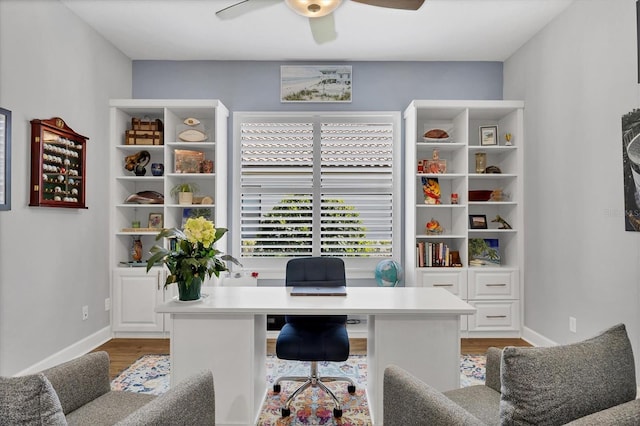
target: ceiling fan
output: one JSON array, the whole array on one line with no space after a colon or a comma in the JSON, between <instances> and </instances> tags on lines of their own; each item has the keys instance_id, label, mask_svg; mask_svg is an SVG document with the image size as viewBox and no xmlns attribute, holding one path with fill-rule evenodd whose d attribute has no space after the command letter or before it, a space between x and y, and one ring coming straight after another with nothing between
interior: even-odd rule
<instances>
[{"instance_id":1,"label":"ceiling fan","mask_svg":"<svg viewBox=\"0 0 640 426\"><path fill-rule=\"evenodd\" d=\"M217 11L216 14L220 19L230 19L235 18L249 11L272 5L279 2L284 1L289 8L301 15L309 18L309 22L312 34L316 43L320 44L335 40L337 36L335 26L333 13L341 4L343 0L243 0ZM373 6L384 7L393 9L412 10L416 10L420 8L425 0L350 0L355 2Z\"/></svg>"}]
</instances>

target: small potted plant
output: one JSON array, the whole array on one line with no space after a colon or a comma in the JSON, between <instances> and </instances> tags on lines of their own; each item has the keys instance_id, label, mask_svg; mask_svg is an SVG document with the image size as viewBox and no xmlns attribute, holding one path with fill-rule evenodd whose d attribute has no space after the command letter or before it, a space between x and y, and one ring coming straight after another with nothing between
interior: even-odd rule
<instances>
[{"instance_id":1,"label":"small potted plant","mask_svg":"<svg viewBox=\"0 0 640 426\"><path fill-rule=\"evenodd\" d=\"M178 203L181 205L191 205L193 202L193 194L199 190L197 183L187 182L176 184L171 190L170 193L173 196L178 195Z\"/></svg>"}]
</instances>

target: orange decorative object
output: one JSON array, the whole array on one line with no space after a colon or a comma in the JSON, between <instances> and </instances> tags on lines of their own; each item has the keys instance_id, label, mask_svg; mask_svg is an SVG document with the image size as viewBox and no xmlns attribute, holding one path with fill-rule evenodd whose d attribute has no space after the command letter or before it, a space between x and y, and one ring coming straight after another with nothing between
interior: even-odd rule
<instances>
[{"instance_id":1,"label":"orange decorative object","mask_svg":"<svg viewBox=\"0 0 640 426\"><path fill-rule=\"evenodd\" d=\"M429 222L426 223L426 230L427 234L440 234L444 232L444 228L442 227L438 221L432 218Z\"/></svg>"}]
</instances>

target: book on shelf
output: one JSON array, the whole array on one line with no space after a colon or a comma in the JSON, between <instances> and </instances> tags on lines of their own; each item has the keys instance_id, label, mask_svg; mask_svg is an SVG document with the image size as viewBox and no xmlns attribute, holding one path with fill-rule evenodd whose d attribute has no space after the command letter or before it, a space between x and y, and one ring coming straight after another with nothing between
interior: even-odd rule
<instances>
[{"instance_id":1,"label":"book on shelf","mask_svg":"<svg viewBox=\"0 0 640 426\"><path fill-rule=\"evenodd\" d=\"M453 266L451 258L451 253L452 251L446 243L442 242L429 242L419 241L416 245L416 257L417 255L416 263L418 267L446 267Z\"/></svg>"}]
</instances>

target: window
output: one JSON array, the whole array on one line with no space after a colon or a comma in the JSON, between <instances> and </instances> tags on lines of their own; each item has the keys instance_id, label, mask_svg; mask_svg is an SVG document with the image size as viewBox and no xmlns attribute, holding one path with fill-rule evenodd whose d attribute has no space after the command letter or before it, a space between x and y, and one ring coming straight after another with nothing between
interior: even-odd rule
<instances>
[{"instance_id":1,"label":"window","mask_svg":"<svg viewBox=\"0 0 640 426\"><path fill-rule=\"evenodd\" d=\"M291 257L327 255L343 257L348 267L370 269L383 258L399 258L400 239L399 188L399 113L271 113L235 113L235 180L233 226L233 252L247 268L278 268Z\"/></svg>"}]
</instances>

